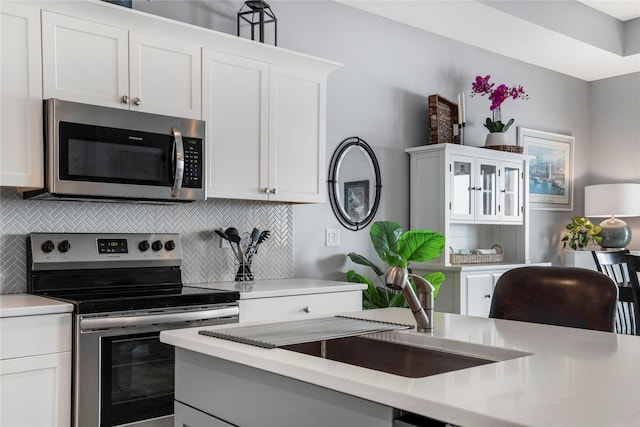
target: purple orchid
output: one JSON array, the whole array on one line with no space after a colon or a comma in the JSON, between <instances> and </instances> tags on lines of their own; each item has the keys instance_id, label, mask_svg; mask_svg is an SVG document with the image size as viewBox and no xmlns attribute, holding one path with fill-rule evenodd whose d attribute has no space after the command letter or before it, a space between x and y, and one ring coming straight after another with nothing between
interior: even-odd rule
<instances>
[{"instance_id":1,"label":"purple orchid","mask_svg":"<svg viewBox=\"0 0 640 427\"><path fill-rule=\"evenodd\" d=\"M528 99L529 95L525 93L523 86L519 85L510 87L504 84L500 84L494 89L495 84L490 82L490 74L483 77L478 75L472 83L472 87L471 96L478 95L482 96L487 95L491 102L490 109L493 113L493 120L488 118L484 126L491 132L506 132L513 122L512 118L504 125L500 118L500 108L503 102L510 98L513 99Z\"/></svg>"}]
</instances>

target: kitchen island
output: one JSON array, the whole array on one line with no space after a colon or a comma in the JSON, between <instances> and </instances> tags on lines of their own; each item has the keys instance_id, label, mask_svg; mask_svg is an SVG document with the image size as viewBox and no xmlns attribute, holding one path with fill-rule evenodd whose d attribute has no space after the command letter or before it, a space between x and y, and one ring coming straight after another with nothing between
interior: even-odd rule
<instances>
[{"instance_id":1,"label":"kitchen island","mask_svg":"<svg viewBox=\"0 0 640 427\"><path fill-rule=\"evenodd\" d=\"M640 426L640 410L638 388L640 381L640 337L561 327L435 312L433 334L420 334L414 329L380 333L410 344L483 357L498 362L421 378L409 378L277 348L267 349L197 334L200 328L161 332L161 340L176 347L176 400L189 399L188 405L220 418L222 424L273 426L329 425L327 420L350 420L340 425L390 425L400 410L461 426ZM405 309L379 309L347 314L354 317L415 325L411 312ZM215 330L237 327L237 325L222 325ZM223 417L211 408L222 409Z\"/></svg>"}]
</instances>

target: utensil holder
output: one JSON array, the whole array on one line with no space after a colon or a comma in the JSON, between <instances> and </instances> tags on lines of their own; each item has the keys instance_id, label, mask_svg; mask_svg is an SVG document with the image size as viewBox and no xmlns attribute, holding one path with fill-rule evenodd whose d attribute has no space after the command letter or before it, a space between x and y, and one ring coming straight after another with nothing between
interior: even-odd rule
<instances>
[{"instance_id":1,"label":"utensil holder","mask_svg":"<svg viewBox=\"0 0 640 427\"><path fill-rule=\"evenodd\" d=\"M253 262L240 262L236 259L234 262L234 282L255 283L255 273L254 266Z\"/></svg>"}]
</instances>

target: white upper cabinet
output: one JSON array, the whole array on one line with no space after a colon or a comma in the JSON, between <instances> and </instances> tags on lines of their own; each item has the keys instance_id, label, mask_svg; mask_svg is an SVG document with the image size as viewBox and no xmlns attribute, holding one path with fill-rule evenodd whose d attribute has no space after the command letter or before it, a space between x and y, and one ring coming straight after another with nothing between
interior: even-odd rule
<instances>
[{"instance_id":1,"label":"white upper cabinet","mask_svg":"<svg viewBox=\"0 0 640 427\"><path fill-rule=\"evenodd\" d=\"M324 202L326 197L325 166L326 74L307 70L292 69L244 57L211 51L205 49L203 53L203 117L207 121L208 161L207 197L298 202Z\"/></svg>"},{"instance_id":2,"label":"white upper cabinet","mask_svg":"<svg viewBox=\"0 0 640 427\"><path fill-rule=\"evenodd\" d=\"M269 64L263 62L222 53L203 50L203 115L207 123L206 131L207 151L207 197L254 199L268 199L268 194L260 190L268 184L268 164L261 159L268 159L268 118Z\"/></svg>"},{"instance_id":3,"label":"white upper cabinet","mask_svg":"<svg viewBox=\"0 0 640 427\"><path fill-rule=\"evenodd\" d=\"M269 146L269 200L305 202L324 202L326 198L326 172L325 168L326 158L325 136L326 120L326 81L324 76L314 72L292 70L281 67L271 66L270 71Z\"/></svg>"},{"instance_id":4,"label":"white upper cabinet","mask_svg":"<svg viewBox=\"0 0 640 427\"><path fill-rule=\"evenodd\" d=\"M201 119L201 46L182 43L169 39L130 32L129 37L129 58L130 81L129 79L131 109L140 111L187 118Z\"/></svg>"},{"instance_id":5,"label":"white upper cabinet","mask_svg":"<svg viewBox=\"0 0 640 427\"><path fill-rule=\"evenodd\" d=\"M43 186L42 91L40 17L39 10L12 2L2 1L0 5L0 84L1 88L0 143L0 186L39 188Z\"/></svg>"},{"instance_id":6,"label":"white upper cabinet","mask_svg":"<svg viewBox=\"0 0 640 427\"><path fill-rule=\"evenodd\" d=\"M42 11L43 48L43 99L56 98L90 104L189 118L201 119L200 47L196 45L183 44L168 38L140 34L123 29L78 18Z\"/></svg>"}]
</instances>

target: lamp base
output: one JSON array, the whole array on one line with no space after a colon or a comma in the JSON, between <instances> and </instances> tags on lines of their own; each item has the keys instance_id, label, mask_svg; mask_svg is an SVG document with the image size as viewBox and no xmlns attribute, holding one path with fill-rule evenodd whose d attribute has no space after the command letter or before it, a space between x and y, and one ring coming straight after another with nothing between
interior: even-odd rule
<instances>
[{"instance_id":1,"label":"lamp base","mask_svg":"<svg viewBox=\"0 0 640 427\"><path fill-rule=\"evenodd\" d=\"M626 222L612 216L611 218L605 220L600 223L601 230L600 235L603 239L600 245L604 250L625 250L631 241L632 234L631 229Z\"/></svg>"}]
</instances>

